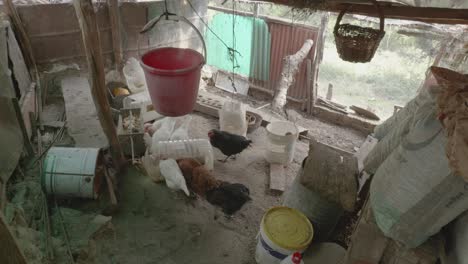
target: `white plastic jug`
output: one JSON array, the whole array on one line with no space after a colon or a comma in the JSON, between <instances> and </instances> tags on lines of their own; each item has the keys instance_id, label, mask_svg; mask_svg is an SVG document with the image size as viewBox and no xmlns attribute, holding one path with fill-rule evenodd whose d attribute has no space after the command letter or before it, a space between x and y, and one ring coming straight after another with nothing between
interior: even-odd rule
<instances>
[{"instance_id":1,"label":"white plastic jug","mask_svg":"<svg viewBox=\"0 0 468 264\"><path fill-rule=\"evenodd\" d=\"M245 105L243 103L239 102L230 101L226 101L223 106L219 111L220 129L227 132L243 136L246 136L247 132L246 109Z\"/></svg>"},{"instance_id":2,"label":"white plastic jug","mask_svg":"<svg viewBox=\"0 0 468 264\"><path fill-rule=\"evenodd\" d=\"M214 162L213 151L211 145L208 140L204 139L190 139L186 140L164 141L153 142L154 145L152 146L155 151L152 153L155 158L159 160L171 158L173 159L188 158L200 158L204 160L204 165L208 170L212 170L214 167Z\"/></svg>"}]
</instances>

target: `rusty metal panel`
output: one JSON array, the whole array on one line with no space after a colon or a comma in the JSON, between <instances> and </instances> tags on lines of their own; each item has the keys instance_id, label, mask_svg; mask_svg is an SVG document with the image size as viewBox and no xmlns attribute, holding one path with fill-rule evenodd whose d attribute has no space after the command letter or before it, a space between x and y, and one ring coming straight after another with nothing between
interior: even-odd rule
<instances>
[{"instance_id":1,"label":"rusty metal panel","mask_svg":"<svg viewBox=\"0 0 468 264\"><path fill-rule=\"evenodd\" d=\"M268 21L271 38L270 78L266 88L274 92L275 86L281 77L281 73L283 62L283 57L296 53L302 46L307 39L311 39L315 42L307 57L312 60L312 65L314 62L313 54L315 53L315 45L317 38L319 29L312 27L304 27L299 25L289 24L273 21ZM288 95L296 99L301 100L307 99L306 65L305 60L301 65L298 74L297 73L295 84L288 90Z\"/></svg>"}]
</instances>

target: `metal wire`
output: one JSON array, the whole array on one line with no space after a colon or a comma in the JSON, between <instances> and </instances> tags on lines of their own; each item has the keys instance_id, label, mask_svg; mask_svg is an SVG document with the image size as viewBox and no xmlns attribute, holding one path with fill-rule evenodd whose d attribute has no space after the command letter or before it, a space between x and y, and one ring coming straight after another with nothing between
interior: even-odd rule
<instances>
[{"instance_id":1,"label":"metal wire","mask_svg":"<svg viewBox=\"0 0 468 264\"><path fill-rule=\"evenodd\" d=\"M208 25L193 6L190 0L187 0L188 3L191 8L205 26L220 42L227 48L229 53L236 54L237 54L240 56L242 56L242 54L233 48L228 46L225 41L218 36Z\"/></svg>"}]
</instances>

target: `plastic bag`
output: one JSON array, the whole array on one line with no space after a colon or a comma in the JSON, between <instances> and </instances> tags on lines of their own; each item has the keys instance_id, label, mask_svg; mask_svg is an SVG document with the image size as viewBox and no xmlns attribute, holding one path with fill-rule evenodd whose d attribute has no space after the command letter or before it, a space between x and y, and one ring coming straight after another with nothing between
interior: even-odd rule
<instances>
[{"instance_id":1,"label":"plastic bag","mask_svg":"<svg viewBox=\"0 0 468 264\"><path fill-rule=\"evenodd\" d=\"M128 60L123 68L123 71L128 87L132 93L133 94L141 92L147 90L146 80L144 74L143 69L142 69L138 60L132 57L132 58L128 59Z\"/></svg>"},{"instance_id":2,"label":"plastic bag","mask_svg":"<svg viewBox=\"0 0 468 264\"><path fill-rule=\"evenodd\" d=\"M447 139L441 124L436 118L435 111L428 110L418 113L418 120L402 142L381 165L375 174L371 185L370 200L377 224L385 235L403 243L410 248L417 247L468 208L468 186L461 177L453 174L449 167L449 163L445 154Z\"/></svg>"},{"instance_id":3,"label":"plastic bag","mask_svg":"<svg viewBox=\"0 0 468 264\"><path fill-rule=\"evenodd\" d=\"M187 117L183 117L183 118L180 125L174 132L171 136L170 140L172 141L175 140L185 140L189 139L189 135L188 132L191 120L192 120L192 117L190 116L185 116Z\"/></svg>"},{"instance_id":4,"label":"plastic bag","mask_svg":"<svg viewBox=\"0 0 468 264\"><path fill-rule=\"evenodd\" d=\"M393 129L397 129L399 125L409 118L412 119L415 113L422 105L427 104L434 104L436 95L441 92L441 87L437 83L433 75L430 73L422 86L419 93L402 109L388 119L383 123L377 126L374 131L374 137L380 140L389 134Z\"/></svg>"}]
</instances>

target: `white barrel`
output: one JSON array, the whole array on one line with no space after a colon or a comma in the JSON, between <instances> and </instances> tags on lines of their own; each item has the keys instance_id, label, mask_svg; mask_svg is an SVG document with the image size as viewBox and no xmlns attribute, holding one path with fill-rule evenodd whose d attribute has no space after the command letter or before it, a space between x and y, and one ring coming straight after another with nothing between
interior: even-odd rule
<instances>
[{"instance_id":1,"label":"white barrel","mask_svg":"<svg viewBox=\"0 0 468 264\"><path fill-rule=\"evenodd\" d=\"M197 159L200 158L204 160L204 165L208 170L212 170L214 167L214 162L213 151L211 145L209 141L205 139L190 139L188 140L162 141L156 142L154 148L156 153L153 153L154 158L159 160L164 159L168 159L193 158Z\"/></svg>"},{"instance_id":2,"label":"white barrel","mask_svg":"<svg viewBox=\"0 0 468 264\"><path fill-rule=\"evenodd\" d=\"M299 134L299 130L297 128L293 123L286 121L276 121L268 124L266 128L267 132L267 137L268 141L265 156L266 160L270 163L277 163L287 165L293 160L294 156L295 148L297 139Z\"/></svg>"},{"instance_id":3,"label":"white barrel","mask_svg":"<svg viewBox=\"0 0 468 264\"><path fill-rule=\"evenodd\" d=\"M286 207L274 207L267 211L262 220L260 228L260 232L256 249L255 259L258 264L279 264L282 260L296 252L303 253L311 243L314 233L312 225L305 215L295 209Z\"/></svg>"},{"instance_id":4,"label":"white barrel","mask_svg":"<svg viewBox=\"0 0 468 264\"><path fill-rule=\"evenodd\" d=\"M240 102L230 101L226 101L222 107L219 111L220 130L239 135L246 136L247 132L246 109L245 105Z\"/></svg>"},{"instance_id":5,"label":"white barrel","mask_svg":"<svg viewBox=\"0 0 468 264\"><path fill-rule=\"evenodd\" d=\"M41 179L41 183L44 189L47 194L55 195L61 197L66 197L97 198L97 186L95 186L96 170L100 149L96 148L75 148L53 147L48 152L43 163L43 173Z\"/></svg>"}]
</instances>

